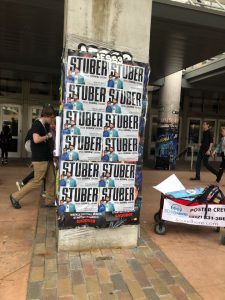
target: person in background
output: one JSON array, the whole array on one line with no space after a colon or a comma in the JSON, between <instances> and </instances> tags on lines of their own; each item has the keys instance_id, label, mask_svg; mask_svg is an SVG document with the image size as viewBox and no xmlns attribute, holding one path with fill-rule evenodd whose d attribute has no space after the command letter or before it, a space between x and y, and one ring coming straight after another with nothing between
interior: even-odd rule
<instances>
[{"instance_id":1,"label":"person in background","mask_svg":"<svg viewBox=\"0 0 225 300\"><path fill-rule=\"evenodd\" d=\"M212 151L213 141L213 135L210 129L210 125L209 122L205 121L202 124L202 132L203 130L202 140L198 154L196 164L196 173L195 177L190 178L190 180L200 180L201 162L203 161L204 164L207 169L215 175L217 176L217 172L208 162L208 160L210 156Z\"/></svg>"},{"instance_id":2,"label":"person in background","mask_svg":"<svg viewBox=\"0 0 225 300\"><path fill-rule=\"evenodd\" d=\"M223 175L224 170L225 166L225 155L224 157L225 149L225 127L221 127L221 136L222 136L220 141L216 147L216 148L212 154L213 158L214 157L219 153L220 153L222 159L221 163L219 167L219 170L217 175L216 182L219 183Z\"/></svg>"},{"instance_id":3,"label":"person in background","mask_svg":"<svg viewBox=\"0 0 225 300\"><path fill-rule=\"evenodd\" d=\"M0 142L1 152L1 156L2 162L1 160L2 165L4 165L8 163L8 154L10 146L12 139L12 137L9 126L8 125L4 125L0 134Z\"/></svg>"},{"instance_id":4,"label":"person in background","mask_svg":"<svg viewBox=\"0 0 225 300\"><path fill-rule=\"evenodd\" d=\"M55 144L56 126L54 123L54 122L49 125L47 124L45 125L47 130L49 130L50 133L51 131L52 137L50 141L49 139L49 144L52 152L53 152L55 145ZM22 180L16 181L16 185L19 192L20 191L22 187L28 183L34 176L34 171L31 171L28 175L23 178ZM25 138L25 142L32 139L32 128L30 128L27 133L27 135ZM42 197L45 197L45 192L41 193ZM30 167L32 167L32 164L30 164Z\"/></svg>"},{"instance_id":5,"label":"person in background","mask_svg":"<svg viewBox=\"0 0 225 300\"><path fill-rule=\"evenodd\" d=\"M55 113L53 107L48 105L43 108L41 113L41 117L32 124L32 132L31 147L32 155L31 159L34 171L34 178L30 180L27 184L22 187L21 190L13 193L9 196L12 205L16 210L21 208L20 200L34 189L35 189L41 186L45 177L45 187L46 195L45 202L46 206L53 206L51 205L55 200L56 195L55 192L55 170L53 160L53 149L51 140L52 138L52 134L50 131L50 124L52 123L52 119L55 117Z\"/></svg>"},{"instance_id":6,"label":"person in background","mask_svg":"<svg viewBox=\"0 0 225 300\"><path fill-rule=\"evenodd\" d=\"M26 185L32 178L33 180L34 175L34 171L31 171L27 176L22 179L23 180L16 181L16 185L19 192L25 184Z\"/></svg>"}]
</instances>

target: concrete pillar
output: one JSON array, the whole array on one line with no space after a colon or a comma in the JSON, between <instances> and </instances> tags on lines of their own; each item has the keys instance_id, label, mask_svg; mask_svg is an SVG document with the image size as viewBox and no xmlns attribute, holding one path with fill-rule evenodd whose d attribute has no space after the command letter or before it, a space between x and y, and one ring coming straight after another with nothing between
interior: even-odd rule
<instances>
[{"instance_id":1,"label":"concrete pillar","mask_svg":"<svg viewBox=\"0 0 225 300\"><path fill-rule=\"evenodd\" d=\"M179 122L179 117L180 97L181 91L182 71L180 71L166 77L165 76L165 81L163 86L160 91L159 104L159 123L157 135L158 136L156 146L156 168L169 169L174 169L176 165L177 147L178 128Z\"/></svg>"},{"instance_id":2,"label":"concrete pillar","mask_svg":"<svg viewBox=\"0 0 225 300\"><path fill-rule=\"evenodd\" d=\"M83 42L88 45L94 44L95 45L119 51L129 51L133 56L134 60L146 63L149 63L150 30L151 20L152 0L103 0L105 1L99 0L65 0L64 35L64 46L72 49L76 49L78 44Z\"/></svg>"},{"instance_id":3,"label":"concrete pillar","mask_svg":"<svg viewBox=\"0 0 225 300\"><path fill-rule=\"evenodd\" d=\"M150 32L152 0L103 0L65 0L64 37L64 58L66 59L67 49L77 49L79 44L83 43L88 46L92 45L109 49L110 50L130 52L133 57L133 60L145 63L149 63ZM109 228L97 231L87 227L80 236L81 229L77 228L60 231L58 237L58 249L63 250L78 250L95 248L120 247L128 246L132 247L137 245L139 230L139 226L134 225L130 226L124 226L116 230L116 233ZM76 243L72 242L76 236Z\"/></svg>"}]
</instances>

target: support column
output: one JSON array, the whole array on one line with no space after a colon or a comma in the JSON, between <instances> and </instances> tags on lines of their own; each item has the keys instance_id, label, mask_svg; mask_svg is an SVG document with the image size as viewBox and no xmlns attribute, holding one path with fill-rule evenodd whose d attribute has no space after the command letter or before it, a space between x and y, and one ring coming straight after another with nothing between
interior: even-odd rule
<instances>
[{"instance_id":1,"label":"support column","mask_svg":"<svg viewBox=\"0 0 225 300\"><path fill-rule=\"evenodd\" d=\"M139 67L143 70L143 64L149 64L150 27L151 21L151 11L152 1L146 0L142 0L138 1L134 0L88 0L65 0L64 47L64 55L65 63L68 62L67 57L67 50L70 49L74 50L78 49L78 45L85 44L79 50L85 49L85 54L88 59L88 54L93 54L94 50L99 51L99 60L107 59L107 53L110 61L120 66L125 64L125 57L124 52L131 54L130 63L137 67L136 62L141 63ZM125 225L118 228L112 224L119 218L118 226L124 223L122 214L113 214L114 210L109 210L109 205L105 199L111 197L110 201L114 201L113 196L101 195L99 185L95 187L98 191L97 195L101 202L105 202L106 207L101 219L108 221L110 219L110 225L105 228L99 225L100 229L85 227L79 228L78 226L74 228L59 230L58 241L58 248L61 250L70 250L72 251L97 248L132 247L137 245L139 233L139 226L137 220L140 217L135 217L139 190L135 185L135 172L133 180L129 187L131 192L130 200L133 206L128 207L129 211L134 218L135 225ZM140 88L140 99L137 99L137 106L140 110L136 116L132 110L124 113L124 111L109 111L105 110L100 113L130 114L138 117L136 137L132 137L134 145L136 156L133 160L139 162L139 159L142 155L142 146L141 141L144 132L139 129L144 127L144 117L147 105L142 109L143 103L146 99L143 86L146 86L145 70L141 72L144 76L140 76L139 83L134 83L137 79L133 79L133 83L119 87L115 76L111 73L111 77L115 77L115 86L105 85L105 87L114 89L129 91L130 85L134 90L138 89L135 85L139 84ZM103 84L98 79L102 74L96 74L96 84L93 80L93 85ZM117 155L117 162L130 160L132 163L132 159L122 159ZM119 184L115 184L112 188L124 188ZM110 154L108 162L114 163L111 154ZM107 96L107 101L111 104L107 93L104 94ZM127 213L126 206L121 212ZM126 138L122 133L118 138ZM89 85L84 81L78 84ZM104 147L107 156L108 156L107 147ZM137 170L141 169L141 165L138 165ZM114 208L116 212L120 212L119 209ZM119 61L118 57L122 57L122 61ZM101 162L101 155L97 161ZM119 75L125 79L124 74ZM129 70L130 77L133 73ZM104 141L102 136L102 146ZM81 214L86 212L81 210ZM115 147L110 146L111 150ZM130 78L126 77L128 82ZM80 221L76 224L82 224ZM113 100L119 100L115 98ZM116 196L114 196L116 202Z\"/></svg>"},{"instance_id":2,"label":"support column","mask_svg":"<svg viewBox=\"0 0 225 300\"><path fill-rule=\"evenodd\" d=\"M164 86L160 89L159 112L159 122L157 134L156 151L156 163L155 167L159 169L175 169L176 163L178 137L179 115L180 99L181 91L182 71L180 71L166 77L165 78Z\"/></svg>"},{"instance_id":3,"label":"support column","mask_svg":"<svg viewBox=\"0 0 225 300\"><path fill-rule=\"evenodd\" d=\"M125 51L130 52L133 56L134 60L146 63L150 62L149 61L150 31L151 19L152 1L146 0L119 0L88 0L90 1L82 0L65 0L64 27L64 46L72 49L76 49L79 43L83 43L89 45L93 44L99 46L120 51Z\"/></svg>"}]
</instances>

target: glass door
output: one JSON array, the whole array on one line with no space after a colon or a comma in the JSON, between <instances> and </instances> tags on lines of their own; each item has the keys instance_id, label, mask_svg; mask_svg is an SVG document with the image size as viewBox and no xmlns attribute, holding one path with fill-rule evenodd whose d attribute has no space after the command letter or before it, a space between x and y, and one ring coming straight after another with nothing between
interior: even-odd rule
<instances>
[{"instance_id":1,"label":"glass door","mask_svg":"<svg viewBox=\"0 0 225 300\"><path fill-rule=\"evenodd\" d=\"M32 106L30 107L29 108L29 113L28 128L26 129L29 129L32 125L34 121L40 117L43 107L44 106Z\"/></svg>"},{"instance_id":2,"label":"glass door","mask_svg":"<svg viewBox=\"0 0 225 300\"><path fill-rule=\"evenodd\" d=\"M8 104L1 104L0 107L0 127L1 131L4 125L8 125L10 129L12 136L12 142L10 146L9 155L9 157L20 157L21 155L21 130L22 124L21 111L21 107L20 105Z\"/></svg>"},{"instance_id":3,"label":"glass door","mask_svg":"<svg viewBox=\"0 0 225 300\"><path fill-rule=\"evenodd\" d=\"M193 159L193 156L196 157L198 152L201 140L201 131L202 123L201 119L195 118L190 118L189 120L188 118L187 135L186 146L189 149L186 156L186 159Z\"/></svg>"}]
</instances>

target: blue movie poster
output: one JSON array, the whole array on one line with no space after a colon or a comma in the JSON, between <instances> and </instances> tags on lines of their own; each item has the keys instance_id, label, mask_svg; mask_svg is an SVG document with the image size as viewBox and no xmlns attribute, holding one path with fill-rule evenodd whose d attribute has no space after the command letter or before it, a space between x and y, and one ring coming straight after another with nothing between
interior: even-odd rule
<instances>
[{"instance_id":1,"label":"blue movie poster","mask_svg":"<svg viewBox=\"0 0 225 300\"><path fill-rule=\"evenodd\" d=\"M168 126L164 125L163 127L159 127L158 130L157 134L158 138L156 144L155 153L156 159L156 163L155 168L158 169L174 169L176 164L177 151L177 147L178 131L177 127Z\"/></svg>"}]
</instances>

